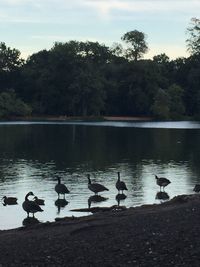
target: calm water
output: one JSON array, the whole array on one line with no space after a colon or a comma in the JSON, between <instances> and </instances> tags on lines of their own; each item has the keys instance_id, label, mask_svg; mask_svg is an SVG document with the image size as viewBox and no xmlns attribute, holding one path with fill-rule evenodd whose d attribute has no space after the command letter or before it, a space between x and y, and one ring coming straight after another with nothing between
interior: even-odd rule
<instances>
[{"instance_id":1,"label":"calm water","mask_svg":"<svg viewBox=\"0 0 200 267\"><path fill-rule=\"evenodd\" d=\"M120 171L122 180L126 182L128 189L127 198L119 203L128 207L144 204L158 203L162 200L154 199L159 189L155 181L154 174L167 177L173 182L165 190L171 198L179 194L193 193L192 189L196 183L200 183L200 123L194 122L116 122L99 122L93 123L79 122L75 123L41 122L5 122L0 124L0 199L4 196L17 196L19 205L5 206L0 202L0 229L8 229L22 226L26 214L21 205L27 192L31 191L39 197L45 199L44 212L34 215L40 222L53 221L57 217L86 215L89 213L77 213L69 210L88 207L88 200L92 195L87 186L87 174L90 173L92 180L104 184L110 191L100 194L108 200L100 203L91 203L91 207L100 206L109 206L117 204L116 198L117 192L115 185L118 170ZM58 174L71 192L66 198L69 203L65 207L59 208L54 204L58 196L54 190Z\"/></svg>"}]
</instances>

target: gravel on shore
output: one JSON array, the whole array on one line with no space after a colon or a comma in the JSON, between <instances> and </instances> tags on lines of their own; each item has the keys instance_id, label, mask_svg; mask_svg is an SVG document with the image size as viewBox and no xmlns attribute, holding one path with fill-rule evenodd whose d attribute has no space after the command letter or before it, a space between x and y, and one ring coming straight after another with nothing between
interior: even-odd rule
<instances>
[{"instance_id":1,"label":"gravel on shore","mask_svg":"<svg viewBox=\"0 0 200 267\"><path fill-rule=\"evenodd\" d=\"M200 266L200 194L178 196L171 200L165 203L157 205L147 205L120 211L112 211L100 212L90 216L78 218L66 218L57 222L40 224L33 226L17 228L12 230L0 231L0 266L82 266L99 266L136 266L140 267L161 266Z\"/></svg>"}]
</instances>

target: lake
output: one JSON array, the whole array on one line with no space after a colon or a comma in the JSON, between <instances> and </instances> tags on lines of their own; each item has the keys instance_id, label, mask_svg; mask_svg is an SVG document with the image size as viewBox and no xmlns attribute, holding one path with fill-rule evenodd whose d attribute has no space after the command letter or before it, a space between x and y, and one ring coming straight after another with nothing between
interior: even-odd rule
<instances>
[{"instance_id":1,"label":"lake","mask_svg":"<svg viewBox=\"0 0 200 267\"><path fill-rule=\"evenodd\" d=\"M0 199L4 196L14 196L18 198L18 205L6 205L0 204L0 229L9 229L22 226L26 221L26 213L22 208L22 203L26 194L31 191L40 198L45 199L45 206L42 206L43 212L34 214L40 222L53 221L56 217L89 215L89 213L72 212L71 209L83 208L100 206L123 205L130 207L145 204L160 203L165 200L155 198L160 189L155 180L155 175L166 177L172 182L164 189L170 199L179 194L192 194L195 183L200 183L200 123L195 122L83 122L30 122L26 121L22 122L0 122ZM91 179L106 186L109 190L100 195L106 198L100 203L89 202L93 193L88 189L87 180L87 174L91 174ZM57 183L56 177L61 177L61 181L69 188L70 194L66 195L67 205L61 208L56 205L57 195L54 188ZM126 182L127 187L126 198L118 203L116 197L118 192L115 186L118 170L121 174L121 179Z\"/></svg>"}]
</instances>

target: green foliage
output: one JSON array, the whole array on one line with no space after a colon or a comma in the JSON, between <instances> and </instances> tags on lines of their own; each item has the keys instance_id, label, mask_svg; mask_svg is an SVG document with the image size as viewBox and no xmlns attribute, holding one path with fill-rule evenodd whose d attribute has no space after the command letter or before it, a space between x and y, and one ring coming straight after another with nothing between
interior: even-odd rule
<instances>
[{"instance_id":1,"label":"green foliage","mask_svg":"<svg viewBox=\"0 0 200 267\"><path fill-rule=\"evenodd\" d=\"M159 88L156 95L155 94L154 104L152 106L152 111L154 116L158 119L162 119L166 120L170 118L170 100L168 94L163 89Z\"/></svg>"},{"instance_id":2,"label":"green foliage","mask_svg":"<svg viewBox=\"0 0 200 267\"><path fill-rule=\"evenodd\" d=\"M136 30L124 34L122 38L129 46L126 50L119 44L115 44L110 48L97 42L88 42L71 41L64 43L56 42L50 50L43 50L31 55L24 63L20 58L20 52L16 49L9 48L4 43L0 43L0 117L23 116L31 113L35 115L47 115L100 116L104 115L147 116L153 116L158 119L182 119L185 115L200 119L200 54L198 48L199 20L195 19L189 32L191 36L188 42L194 50L189 58L179 58L172 60L165 54L155 55L152 60L139 60L148 50L145 34ZM13 87L13 91L5 90Z\"/></svg>"},{"instance_id":3,"label":"green foliage","mask_svg":"<svg viewBox=\"0 0 200 267\"><path fill-rule=\"evenodd\" d=\"M23 64L23 60L21 59L20 58L20 54L19 50L15 49L11 49L9 46L8 48L4 42L1 42L0 45L0 71L4 71L9 72L14 70L18 67L19 67Z\"/></svg>"},{"instance_id":4,"label":"green foliage","mask_svg":"<svg viewBox=\"0 0 200 267\"><path fill-rule=\"evenodd\" d=\"M137 61L139 59L148 51L148 47L145 38L145 34L142 32L135 30L133 31L131 31L124 34L121 39L126 42L126 43L131 45L131 47L126 50L126 55L128 59Z\"/></svg>"},{"instance_id":5,"label":"green foliage","mask_svg":"<svg viewBox=\"0 0 200 267\"><path fill-rule=\"evenodd\" d=\"M189 51L191 55L198 54L200 54L200 19L194 18L192 18L191 21L191 25L192 26L188 27L187 31L189 35L189 38L186 40L187 44L188 51Z\"/></svg>"},{"instance_id":6,"label":"green foliage","mask_svg":"<svg viewBox=\"0 0 200 267\"><path fill-rule=\"evenodd\" d=\"M178 85L174 84L168 88L168 92L170 103L170 119L182 119L185 113L185 109L183 99L184 90Z\"/></svg>"},{"instance_id":7,"label":"green foliage","mask_svg":"<svg viewBox=\"0 0 200 267\"><path fill-rule=\"evenodd\" d=\"M13 90L7 90L6 92L0 93L0 117L3 118L13 116L26 116L31 114L31 108L20 99L16 97L16 96Z\"/></svg>"},{"instance_id":8,"label":"green foliage","mask_svg":"<svg viewBox=\"0 0 200 267\"><path fill-rule=\"evenodd\" d=\"M15 85L19 82L20 78L20 68L23 64L23 60L21 59L20 58L20 54L19 50L15 49L11 49L10 47L7 47L5 43L1 42L0 45L0 91L4 90L4 88L14 88Z\"/></svg>"}]
</instances>

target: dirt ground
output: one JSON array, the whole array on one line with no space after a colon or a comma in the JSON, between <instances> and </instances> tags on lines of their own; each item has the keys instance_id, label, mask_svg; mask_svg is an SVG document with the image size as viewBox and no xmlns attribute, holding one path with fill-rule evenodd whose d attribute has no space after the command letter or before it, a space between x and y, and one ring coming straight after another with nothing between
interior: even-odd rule
<instances>
[{"instance_id":1,"label":"dirt ground","mask_svg":"<svg viewBox=\"0 0 200 267\"><path fill-rule=\"evenodd\" d=\"M156 205L148 205L135 208L131 208L123 211L109 211L96 213L88 217L76 218L66 218L57 222L41 224L4 231L0 231L0 266L92 266L116 266L146 266L150 267L163 266L200 266L200 194L178 196L167 203Z\"/></svg>"}]
</instances>

